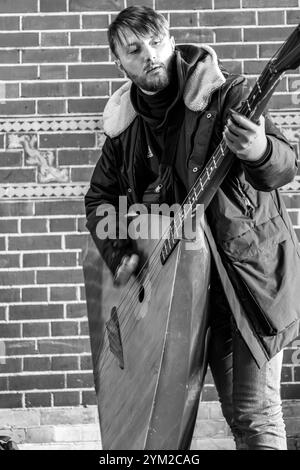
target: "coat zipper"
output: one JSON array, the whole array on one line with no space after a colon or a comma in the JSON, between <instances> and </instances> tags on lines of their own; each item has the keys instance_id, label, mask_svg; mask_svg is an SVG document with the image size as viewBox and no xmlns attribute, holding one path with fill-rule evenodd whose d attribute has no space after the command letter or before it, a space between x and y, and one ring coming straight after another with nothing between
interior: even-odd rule
<instances>
[{"instance_id":1,"label":"coat zipper","mask_svg":"<svg viewBox=\"0 0 300 470\"><path fill-rule=\"evenodd\" d=\"M253 218L255 207L246 194L242 187L239 179L237 177L236 179L239 192L242 197L246 207L247 213L251 218Z\"/></svg>"}]
</instances>

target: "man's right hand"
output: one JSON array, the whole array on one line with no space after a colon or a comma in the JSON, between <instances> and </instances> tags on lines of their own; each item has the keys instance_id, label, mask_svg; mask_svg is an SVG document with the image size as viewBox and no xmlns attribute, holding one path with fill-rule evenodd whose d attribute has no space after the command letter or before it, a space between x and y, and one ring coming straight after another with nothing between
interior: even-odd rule
<instances>
[{"instance_id":1,"label":"man's right hand","mask_svg":"<svg viewBox=\"0 0 300 470\"><path fill-rule=\"evenodd\" d=\"M127 283L131 276L133 274L137 267L139 262L139 257L137 254L133 254L129 257L130 256L124 256L116 272L114 279L114 284L118 286L123 286Z\"/></svg>"}]
</instances>

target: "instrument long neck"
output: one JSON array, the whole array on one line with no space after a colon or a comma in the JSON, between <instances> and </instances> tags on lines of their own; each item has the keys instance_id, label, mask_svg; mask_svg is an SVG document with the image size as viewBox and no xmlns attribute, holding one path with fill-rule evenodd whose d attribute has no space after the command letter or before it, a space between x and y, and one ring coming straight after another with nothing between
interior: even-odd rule
<instances>
[{"instance_id":1,"label":"instrument long neck","mask_svg":"<svg viewBox=\"0 0 300 470\"><path fill-rule=\"evenodd\" d=\"M196 212L197 204L202 204L205 211L230 169L236 157L234 155L227 146L224 139L222 140L206 164L201 173L191 188L179 211L175 216L171 224L168 236L164 242L161 253L161 262L164 264L178 242L177 233L183 233L184 224L187 217ZM255 84L247 99L243 101L239 113L255 122L257 122L271 96L280 77L274 76L271 65L268 64Z\"/></svg>"}]
</instances>

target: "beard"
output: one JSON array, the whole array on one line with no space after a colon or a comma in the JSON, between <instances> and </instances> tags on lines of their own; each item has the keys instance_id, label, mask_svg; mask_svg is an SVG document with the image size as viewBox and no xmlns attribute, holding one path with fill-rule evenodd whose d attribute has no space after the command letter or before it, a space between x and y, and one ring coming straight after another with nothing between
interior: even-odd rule
<instances>
[{"instance_id":1,"label":"beard","mask_svg":"<svg viewBox=\"0 0 300 470\"><path fill-rule=\"evenodd\" d=\"M162 63L150 65L143 73L143 75L136 75L131 73L124 69L128 78L138 87L144 91L149 92L157 92L162 90L168 86L170 82L171 76L171 62L168 68Z\"/></svg>"}]
</instances>

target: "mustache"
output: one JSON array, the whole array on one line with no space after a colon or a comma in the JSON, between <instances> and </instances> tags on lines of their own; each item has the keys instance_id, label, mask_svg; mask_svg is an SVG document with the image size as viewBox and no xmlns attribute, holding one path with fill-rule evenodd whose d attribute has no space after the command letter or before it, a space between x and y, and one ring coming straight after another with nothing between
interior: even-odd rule
<instances>
[{"instance_id":1,"label":"mustache","mask_svg":"<svg viewBox=\"0 0 300 470\"><path fill-rule=\"evenodd\" d=\"M164 64L162 63L150 63L152 64L147 64L144 68L144 72L147 73L156 68L161 67L165 69L166 68Z\"/></svg>"}]
</instances>

